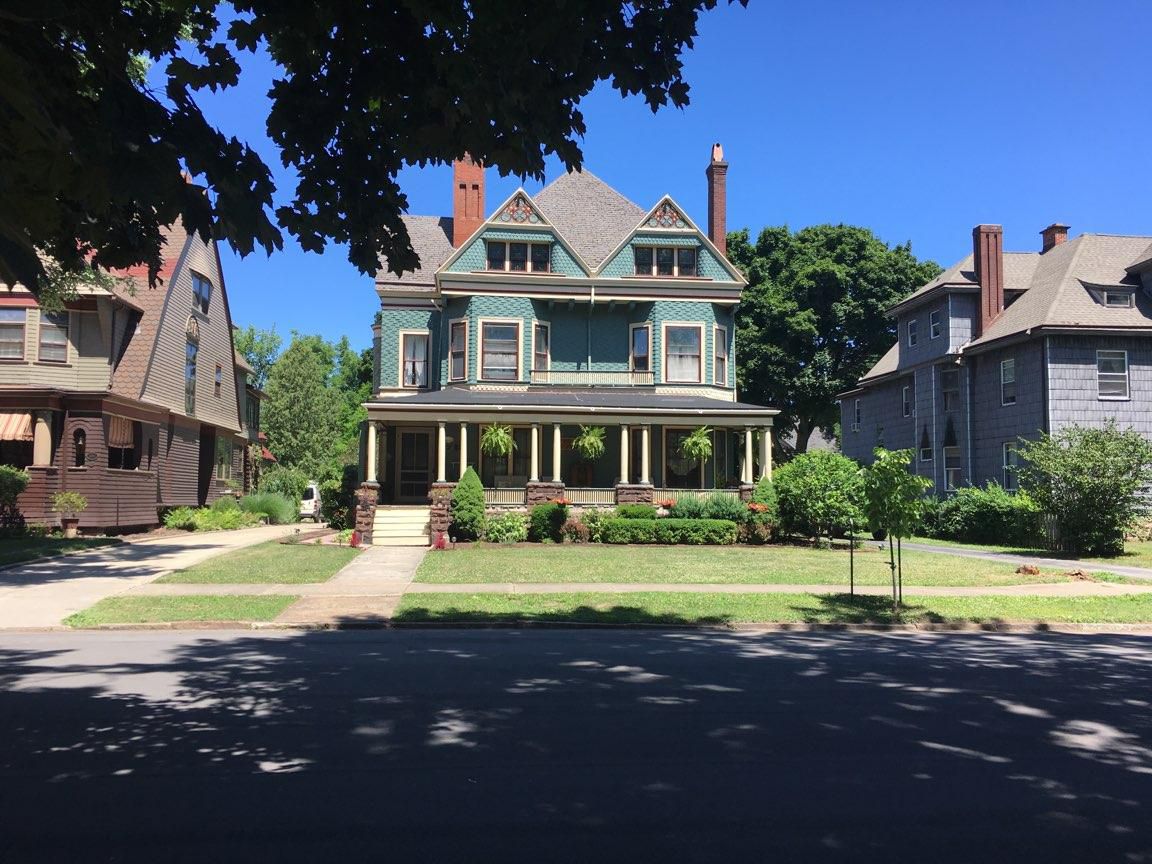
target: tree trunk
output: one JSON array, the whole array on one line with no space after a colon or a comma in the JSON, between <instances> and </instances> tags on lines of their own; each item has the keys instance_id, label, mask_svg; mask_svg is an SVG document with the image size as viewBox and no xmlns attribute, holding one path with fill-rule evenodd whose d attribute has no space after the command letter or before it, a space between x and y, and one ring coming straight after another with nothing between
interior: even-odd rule
<instances>
[{"instance_id":1,"label":"tree trunk","mask_svg":"<svg viewBox=\"0 0 1152 864\"><path fill-rule=\"evenodd\" d=\"M797 423L796 434L795 454L807 453L808 441L815 427L814 421L810 418L799 418Z\"/></svg>"}]
</instances>

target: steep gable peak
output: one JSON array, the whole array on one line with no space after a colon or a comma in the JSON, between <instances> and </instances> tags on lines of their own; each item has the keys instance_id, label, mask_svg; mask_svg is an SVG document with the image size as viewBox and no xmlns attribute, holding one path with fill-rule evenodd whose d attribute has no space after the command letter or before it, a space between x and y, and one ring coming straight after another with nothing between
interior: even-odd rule
<instances>
[{"instance_id":1,"label":"steep gable peak","mask_svg":"<svg viewBox=\"0 0 1152 864\"><path fill-rule=\"evenodd\" d=\"M494 224L515 225L547 225L548 221L532 201L531 197L522 189L518 189L511 197L502 208L497 211L489 221Z\"/></svg>"}]
</instances>

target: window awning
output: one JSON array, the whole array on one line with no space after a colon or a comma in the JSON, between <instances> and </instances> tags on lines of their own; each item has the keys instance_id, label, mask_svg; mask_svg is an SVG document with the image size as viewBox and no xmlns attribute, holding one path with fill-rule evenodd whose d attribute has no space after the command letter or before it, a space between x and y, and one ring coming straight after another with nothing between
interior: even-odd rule
<instances>
[{"instance_id":1,"label":"window awning","mask_svg":"<svg viewBox=\"0 0 1152 864\"><path fill-rule=\"evenodd\" d=\"M0 441L33 441L32 413L0 413Z\"/></svg>"},{"instance_id":2,"label":"window awning","mask_svg":"<svg viewBox=\"0 0 1152 864\"><path fill-rule=\"evenodd\" d=\"M134 446L133 422L127 418L114 415L110 415L109 420L107 446L114 448L128 448Z\"/></svg>"},{"instance_id":3,"label":"window awning","mask_svg":"<svg viewBox=\"0 0 1152 864\"><path fill-rule=\"evenodd\" d=\"M267 447L263 447L261 455L263 460L274 462L278 461L276 458Z\"/></svg>"}]
</instances>

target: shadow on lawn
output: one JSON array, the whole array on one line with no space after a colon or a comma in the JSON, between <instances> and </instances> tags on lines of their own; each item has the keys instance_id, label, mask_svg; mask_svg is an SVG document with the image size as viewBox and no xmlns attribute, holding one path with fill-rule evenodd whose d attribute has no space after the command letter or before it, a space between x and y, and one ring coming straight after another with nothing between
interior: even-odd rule
<instances>
[{"instance_id":1,"label":"shadow on lawn","mask_svg":"<svg viewBox=\"0 0 1152 864\"><path fill-rule=\"evenodd\" d=\"M690 626L726 626L732 624L732 616L723 614L688 616L672 613L655 613L638 606L616 605L606 608L582 605L553 612L488 612L458 608L435 609L413 606L398 611L391 620L392 624L461 623L503 625L512 624L571 624ZM354 628L358 619L343 619L342 625Z\"/></svg>"},{"instance_id":2,"label":"shadow on lawn","mask_svg":"<svg viewBox=\"0 0 1152 864\"><path fill-rule=\"evenodd\" d=\"M920 605L905 600L899 611L894 610L891 597L882 595L854 595L843 593L811 595L812 604L791 607L802 614L806 624L849 624L894 625L906 624L937 625L943 629L976 624L987 630L1004 630L1010 628L1006 620L996 617L990 617L973 620L969 618L949 618Z\"/></svg>"}]
</instances>

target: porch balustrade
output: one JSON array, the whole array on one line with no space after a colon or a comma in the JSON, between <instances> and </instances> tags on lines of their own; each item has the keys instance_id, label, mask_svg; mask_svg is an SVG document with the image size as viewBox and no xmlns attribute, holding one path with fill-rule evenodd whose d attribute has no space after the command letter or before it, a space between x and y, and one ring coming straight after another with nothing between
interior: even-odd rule
<instances>
[{"instance_id":1,"label":"porch balustrade","mask_svg":"<svg viewBox=\"0 0 1152 864\"><path fill-rule=\"evenodd\" d=\"M602 371L592 370L535 370L531 372L531 385L586 387L609 387L654 386L654 373L649 371L609 370Z\"/></svg>"}]
</instances>

